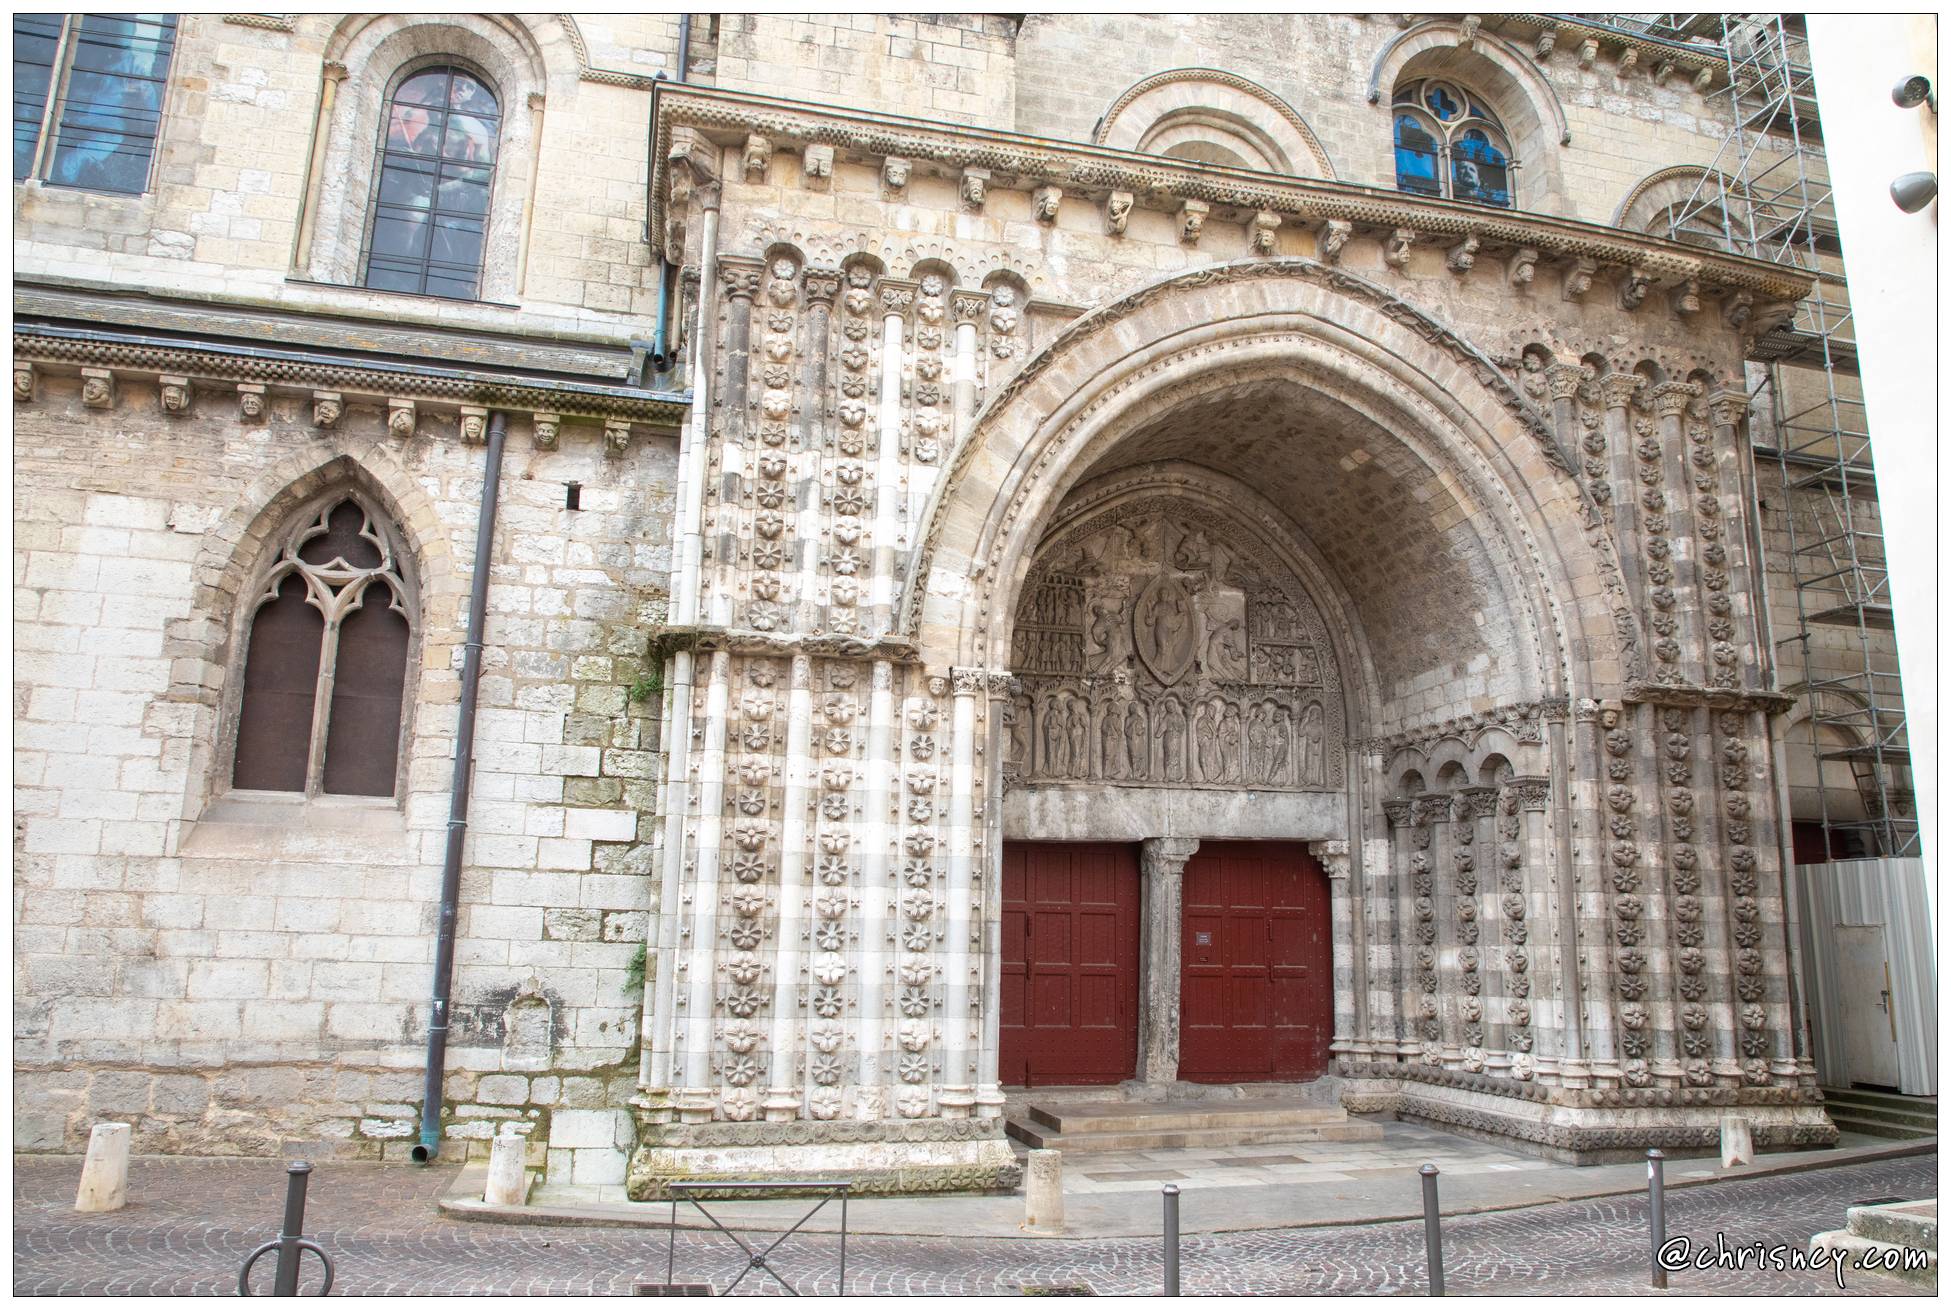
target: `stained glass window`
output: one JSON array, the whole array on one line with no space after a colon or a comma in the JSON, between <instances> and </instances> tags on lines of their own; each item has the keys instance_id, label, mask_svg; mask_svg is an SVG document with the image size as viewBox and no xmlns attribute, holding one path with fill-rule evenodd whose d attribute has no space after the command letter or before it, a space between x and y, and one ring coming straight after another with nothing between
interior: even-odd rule
<instances>
[{"instance_id":1,"label":"stained glass window","mask_svg":"<svg viewBox=\"0 0 1951 1310\"><path fill-rule=\"evenodd\" d=\"M1513 207L1513 160L1501 125L1479 101L1450 84L1434 81L1418 81L1399 88L1394 98L1394 136L1398 189L1415 194L1449 197L1497 207Z\"/></svg>"},{"instance_id":2,"label":"stained glass window","mask_svg":"<svg viewBox=\"0 0 1951 1310\"><path fill-rule=\"evenodd\" d=\"M31 175L43 127L52 120L53 136L42 177L51 184L138 195L147 189L159 131L176 26L173 14L84 15L15 17L14 174L17 181Z\"/></svg>"},{"instance_id":3,"label":"stained glass window","mask_svg":"<svg viewBox=\"0 0 1951 1310\"><path fill-rule=\"evenodd\" d=\"M387 105L380 146L380 165L368 238L364 284L369 287L470 299L478 294L500 125L499 104L482 80L462 68L445 66L418 71L402 82Z\"/></svg>"}]
</instances>

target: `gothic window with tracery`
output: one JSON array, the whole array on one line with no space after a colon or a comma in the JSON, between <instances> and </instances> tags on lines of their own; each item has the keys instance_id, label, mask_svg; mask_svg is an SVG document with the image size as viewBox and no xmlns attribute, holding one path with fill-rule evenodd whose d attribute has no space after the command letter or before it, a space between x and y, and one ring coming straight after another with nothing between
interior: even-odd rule
<instances>
[{"instance_id":1,"label":"gothic window with tracery","mask_svg":"<svg viewBox=\"0 0 1951 1310\"><path fill-rule=\"evenodd\" d=\"M257 593L248 631L232 780L234 788L320 795L391 796L395 793L414 600L411 586L385 520L359 498L341 492L297 517Z\"/></svg>"},{"instance_id":2,"label":"gothic window with tracery","mask_svg":"<svg viewBox=\"0 0 1951 1310\"><path fill-rule=\"evenodd\" d=\"M364 286L468 299L479 295L501 118L499 102L483 80L460 67L445 65L419 70L403 80L390 98L381 128L380 163L367 239Z\"/></svg>"},{"instance_id":3,"label":"gothic window with tracery","mask_svg":"<svg viewBox=\"0 0 1951 1310\"><path fill-rule=\"evenodd\" d=\"M1398 189L1416 194L1446 197L1505 208L1512 207L1512 173L1516 166L1504 128L1481 100L1453 84L1433 79L1412 82L1399 87L1393 99L1394 137Z\"/></svg>"}]
</instances>

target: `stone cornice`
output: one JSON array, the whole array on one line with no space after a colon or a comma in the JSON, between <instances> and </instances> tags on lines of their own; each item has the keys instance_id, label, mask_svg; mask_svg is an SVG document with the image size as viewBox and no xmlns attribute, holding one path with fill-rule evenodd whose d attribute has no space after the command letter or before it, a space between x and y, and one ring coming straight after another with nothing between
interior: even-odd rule
<instances>
[{"instance_id":1,"label":"stone cornice","mask_svg":"<svg viewBox=\"0 0 1951 1310\"><path fill-rule=\"evenodd\" d=\"M1796 703L1795 697L1781 692L1757 689L1737 689L1674 684L1631 683L1624 688L1622 699L1627 704L1639 703L1716 710L1751 710L1773 715L1785 713L1793 709Z\"/></svg>"},{"instance_id":2,"label":"stone cornice","mask_svg":"<svg viewBox=\"0 0 1951 1310\"><path fill-rule=\"evenodd\" d=\"M251 383L308 393L322 389L347 394L544 411L567 417L623 418L666 427L678 426L690 408L686 396L597 386L551 386L452 370L444 375L361 366L357 361L334 362L276 357L217 349L137 344L79 336L39 335L30 329L16 331L13 340L15 362L60 368L99 368L128 374L181 375L201 385Z\"/></svg>"},{"instance_id":3,"label":"stone cornice","mask_svg":"<svg viewBox=\"0 0 1951 1310\"><path fill-rule=\"evenodd\" d=\"M1714 81L1725 87L1727 62L1725 52L1718 44L1694 47L1644 36L1604 23L1558 14L1510 13L1486 16L1485 25L1494 29L1515 27L1534 34L1552 31L1559 34L1561 48L1569 49L1574 42L1568 38L1597 40L1602 48L1612 47L1619 51L1631 49L1651 58L1646 68L1666 60L1693 78L1704 72L1714 76Z\"/></svg>"},{"instance_id":4,"label":"stone cornice","mask_svg":"<svg viewBox=\"0 0 1951 1310\"><path fill-rule=\"evenodd\" d=\"M756 630L712 625L667 626L660 632L688 648L704 651L722 650L734 653L786 656L811 655L912 663L918 659L918 648L913 641L893 635L876 638L830 634L811 635L761 632Z\"/></svg>"},{"instance_id":5,"label":"stone cornice","mask_svg":"<svg viewBox=\"0 0 1951 1310\"><path fill-rule=\"evenodd\" d=\"M1696 279L1703 290L1724 296L1741 292L1776 301L1795 301L1811 291L1811 278L1791 268L1685 245L1663 238L1550 216L1491 209L1343 182L1296 179L1085 144L936 124L863 110L833 108L718 88L667 84L659 89L652 157L651 231L663 231L666 163L677 128L689 128L726 147L758 134L778 144L824 144L875 167L890 154L950 171L973 167L991 170L994 185L1058 183L1070 194L1102 202L1113 191L1130 192L1145 207L1172 210L1188 199L1249 214L1262 209L1310 223L1338 220L1381 232L1405 227L1429 238L1475 236L1486 253L1527 248L1552 261L1592 260L1605 265L1639 268L1663 286Z\"/></svg>"}]
</instances>

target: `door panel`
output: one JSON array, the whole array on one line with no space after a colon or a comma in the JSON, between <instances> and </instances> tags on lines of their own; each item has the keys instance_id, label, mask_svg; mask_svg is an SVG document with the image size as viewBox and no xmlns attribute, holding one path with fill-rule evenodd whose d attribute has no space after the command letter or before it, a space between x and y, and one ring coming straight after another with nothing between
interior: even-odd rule
<instances>
[{"instance_id":1,"label":"door panel","mask_svg":"<svg viewBox=\"0 0 1951 1310\"><path fill-rule=\"evenodd\" d=\"M1010 843L1003 852L1003 965L1000 1070L1002 1083L1019 1086L1116 1082L1133 1076L1136 1068L1139 881L1135 848L1124 845Z\"/></svg>"},{"instance_id":2,"label":"door panel","mask_svg":"<svg viewBox=\"0 0 1951 1310\"><path fill-rule=\"evenodd\" d=\"M1299 843L1204 843L1185 867L1183 910L1180 1078L1190 1081L1217 1082L1311 1079L1325 1072L1332 1033L1333 989L1328 887L1324 871Z\"/></svg>"},{"instance_id":3,"label":"door panel","mask_svg":"<svg viewBox=\"0 0 1951 1310\"><path fill-rule=\"evenodd\" d=\"M1850 1084L1865 1085L1895 1089L1899 1083L1899 1065L1883 924L1857 925L1838 924L1836 928L1841 994L1852 1021L1846 1025L1844 1045Z\"/></svg>"}]
</instances>

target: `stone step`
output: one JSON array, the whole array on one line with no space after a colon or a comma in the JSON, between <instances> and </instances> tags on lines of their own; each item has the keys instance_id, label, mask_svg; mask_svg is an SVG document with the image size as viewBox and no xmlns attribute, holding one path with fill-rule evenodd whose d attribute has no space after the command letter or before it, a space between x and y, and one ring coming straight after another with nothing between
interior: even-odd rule
<instances>
[{"instance_id":1,"label":"stone step","mask_svg":"<svg viewBox=\"0 0 1951 1310\"><path fill-rule=\"evenodd\" d=\"M1863 1118L1887 1119L1892 1122L1934 1129L1937 1121L1935 1105L1928 1102L1857 1098L1825 1096L1825 1105L1832 1112Z\"/></svg>"},{"instance_id":2,"label":"stone step","mask_svg":"<svg viewBox=\"0 0 1951 1310\"><path fill-rule=\"evenodd\" d=\"M1892 1108L1936 1115L1937 1098L1930 1096L1915 1096L1894 1092L1864 1088L1825 1087L1821 1089L1826 1100L1839 1101L1853 1101L1868 1104L1880 1104Z\"/></svg>"},{"instance_id":3,"label":"stone step","mask_svg":"<svg viewBox=\"0 0 1951 1310\"><path fill-rule=\"evenodd\" d=\"M1937 1257L1934 1251L1924 1251L1923 1268L1907 1270L1906 1263L1917 1259L1913 1253L1916 1249L1864 1238L1843 1229L1815 1235L1810 1242L1811 1252L1840 1249L1850 1255L1844 1267L1846 1279L1867 1260L1873 1272L1907 1282L1934 1291L1937 1283Z\"/></svg>"},{"instance_id":4,"label":"stone step","mask_svg":"<svg viewBox=\"0 0 1951 1310\"><path fill-rule=\"evenodd\" d=\"M1936 1200L1932 1198L1917 1201L1851 1206L1847 1212L1847 1229L1853 1234L1870 1240L1933 1251L1937 1251Z\"/></svg>"},{"instance_id":5,"label":"stone step","mask_svg":"<svg viewBox=\"0 0 1951 1310\"><path fill-rule=\"evenodd\" d=\"M1354 1120L1326 1123L1207 1128L1138 1130L1117 1132L1060 1133L1040 1123L1011 1120L1005 1123L1007 1134L1034 1149L1055 1149L1073 1153L1160 1150L1283 1143L1380 1141L1383 1135L1380 1125Z\"/></svg>"},{"instance_id":6,"label":"stone step","mask_svg":"<svg viewBox=\"0 0 1951 1310\"><path fill-rule=\"evenodd\" d=\"M1927 1140L1936 1138L1935 1125L1920 1126L1913 1124L1896 1123L1882 1117L1864 1117L1832 1106L1829 1110L1831 1120L1840 1131L1897 1140Z\"/></svg>"},{"instance_id":7,"label":"stone step","mask_svg":"<svg viewBox=\"0 0 1951 1310\"><path fill-rule=\"evenodd\" d=\"M1047 1129L1066 1134L1144 1131L1185 1131L1212 1128L1245 1128L1319 1125L1346 1121L1346 1111L1338 1106L1309 1105L1274 1099L1240 1099L1190 1102L1153 1102L1102 1101L1029 1105L1026 1117Z\"/></svg>"}]
</instances>

